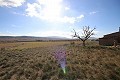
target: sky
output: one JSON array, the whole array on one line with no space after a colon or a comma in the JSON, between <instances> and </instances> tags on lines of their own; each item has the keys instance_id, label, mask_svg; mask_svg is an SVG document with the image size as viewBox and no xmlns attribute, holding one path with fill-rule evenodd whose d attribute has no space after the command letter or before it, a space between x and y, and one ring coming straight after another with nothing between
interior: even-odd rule
<instances>
[{"instance_id":1,"label":"sky","mask_svg":"<svg viewBox=\"0 0 120 80\"><path fill-rule=\"evenodd\" d=\"M115 32L117 32L120 26L120 0L0 0L0 36L37 36L41 37L56 36L71 38L72 38L73 33L74 35L73 29L81 36L82 36L82 32L83 26L90 26L91 29L96 28L94 31L95 35L91 36L94 37L103 37L103 35Z\"/></svg>"}]
</instances>

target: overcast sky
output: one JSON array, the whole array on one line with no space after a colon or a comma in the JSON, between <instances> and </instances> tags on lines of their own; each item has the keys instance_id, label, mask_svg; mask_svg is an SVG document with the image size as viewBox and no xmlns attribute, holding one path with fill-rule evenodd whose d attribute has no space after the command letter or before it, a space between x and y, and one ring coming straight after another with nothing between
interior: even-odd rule
<instances>
[{"instance_id":1,"label":"overcast sky","mask_svg":"<svg viewBox=\"0 0 120 80\"><path fill-rule=\"evenodd\" d=\"M22 36L40 36L44 37L49 36L55 36L68 37L70 38L73 33L73 29L74 29L81 34L83 26L89 26L92 28L91 29L95 27L96 28L94 37L101 37L106 34L118 31L118 29L120 26L120 0L0 0L0 36L8 36L12 35L17 36L17 35Z\"/></svg>"}]
</instances>

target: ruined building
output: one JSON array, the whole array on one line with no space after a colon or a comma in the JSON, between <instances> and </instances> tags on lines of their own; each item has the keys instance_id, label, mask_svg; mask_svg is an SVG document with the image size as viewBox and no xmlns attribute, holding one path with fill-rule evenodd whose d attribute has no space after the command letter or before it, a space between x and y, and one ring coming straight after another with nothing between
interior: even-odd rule
<instances>
[{"instance_id":1,"label":"ruined building","mask_svg":"<svg viewBox=\"0 0 120 80\"><path fill-rule=\"evenodd\" d=\"M103 38L99 38L99 43L100 45L111 46L116 45L120 45L120 28L119 26L119 31L117 32L105 35L104 36Z\"/></svg>"}]
</instances>

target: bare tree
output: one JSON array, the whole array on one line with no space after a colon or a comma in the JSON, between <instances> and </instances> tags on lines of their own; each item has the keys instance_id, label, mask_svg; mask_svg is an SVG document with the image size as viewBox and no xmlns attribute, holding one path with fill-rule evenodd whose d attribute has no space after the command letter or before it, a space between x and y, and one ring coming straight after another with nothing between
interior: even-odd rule
<instances>
[{"instance_id":1,"label":"bare tree","mask_svg":"<svg viewBox=\"0 0 120 80\"><path fill-rule=\"evenodd\" d=\"M83 32L82 35L84 36L80 37L78 33L77 35L77 32L73 29L74 30L74 34L73 37L77 37L79 39L83 42L83 46L85 46L85 43L87 39L88 39L93 35L94 35L93 31L97 28L90 29L90 27L88 26L84 26L83 28Z\"/></svg>"}]
</instances>

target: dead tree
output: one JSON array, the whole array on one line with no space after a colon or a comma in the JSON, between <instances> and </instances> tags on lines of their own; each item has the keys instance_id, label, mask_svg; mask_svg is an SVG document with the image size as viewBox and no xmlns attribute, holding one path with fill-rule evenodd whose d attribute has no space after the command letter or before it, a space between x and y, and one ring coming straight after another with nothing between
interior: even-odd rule
<instances>
[{"instance_id":1,"label":"dead tree","mask_svg":"<svg viewBox=\"0 0 120 80\"><path fill-rule=\"evenodd\" d=\"M82 35L84 36L80 37L78 33L77 35L77 32L73 29L74 30L74 34L73 37L76 37L83 42L83 46L85 46L85 44L86 40L87 40L93 35L94 35L93 31L97 28L90 29L90 27L88 26L84 26L83 28L83 32Z\"/></svg>"}]
</instances>

